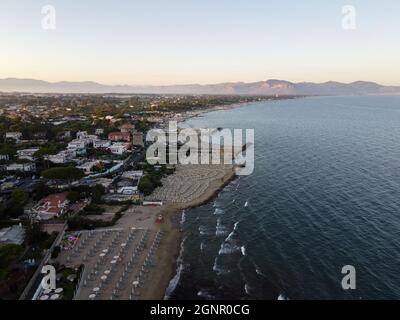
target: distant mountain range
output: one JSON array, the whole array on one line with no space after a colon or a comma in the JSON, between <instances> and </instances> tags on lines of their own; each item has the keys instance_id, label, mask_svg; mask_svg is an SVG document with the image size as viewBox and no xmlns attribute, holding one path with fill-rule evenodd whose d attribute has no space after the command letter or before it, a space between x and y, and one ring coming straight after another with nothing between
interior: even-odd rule
<instances>
[{"instance_id":1,"label":"distant mountain range","mask_svg":"<svg viewBox=\"0 0 400 320\"><path fill-rule=\"evenodd\" d=\"M65 81L52 83L40 80L28 79L6 78L8 79L0 79L0 92L46 93L111 93L134 94L207 94L230 95L379 95L400 94L400 86L385 86L372 82L360 81L349 83L343 83L330 81L322 83L301 82L297 83L281 80L269 80L250 83L238 82L203 85L196 84L188 85L146 86L112 85L106 85L95 82L69 82Z\"/></svg>"}]
</instances>

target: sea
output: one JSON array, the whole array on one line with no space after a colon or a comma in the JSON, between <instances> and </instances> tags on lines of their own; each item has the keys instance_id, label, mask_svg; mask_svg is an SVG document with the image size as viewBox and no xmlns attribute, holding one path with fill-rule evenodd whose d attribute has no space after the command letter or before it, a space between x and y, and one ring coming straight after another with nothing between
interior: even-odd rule
<instances>
[{"instance_id":1,"label":"sea","mask_svg":"<svg viewBox=\"0 0 400 320\"><path fill-rule=\"evenodd\" d=\"M357 299L400 299L400 96L353 96L348 97L312 97L289 100L279 100L250 103L234 109L210 112L189 120L184 125L196 128L238 128L255 130L255 168L253 174L236 178L208 203L181 213L182 244L175 277L171 280L166 296L170 299ZM353 267L351 288L343 287L342 282L347 273L342 273L344 265Z\"/></svg>"}]
</instances>

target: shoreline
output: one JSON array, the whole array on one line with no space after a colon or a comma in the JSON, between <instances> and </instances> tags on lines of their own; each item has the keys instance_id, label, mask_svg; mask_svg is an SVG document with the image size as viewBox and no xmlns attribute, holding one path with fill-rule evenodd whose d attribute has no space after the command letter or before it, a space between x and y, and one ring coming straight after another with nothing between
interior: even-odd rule
<instances>
[{"instance_id":1,"label":"shoreline","mask_svg":"<svg viewBox=\"0 0 400 320\"><path fill-rule=\"evenodd\" d=\"M208 203L218 195L222 189L237 177L233 165L231 170L225 174L223 178L219 181L212 181L207 191L191 202L176 204L167 204L161 211L164 217L164 224L161 229L165 232L166 236L165 240L156 257L157 262L157 272L160 276L153 282L154 284L144 298L150 300L154 299L159 300L163 300L167 298L166 293L177 273L179 268L178 261L180 254L183 234L178 221L179 213L185 210L201 206Z\"/></svg>"}]
</instances>

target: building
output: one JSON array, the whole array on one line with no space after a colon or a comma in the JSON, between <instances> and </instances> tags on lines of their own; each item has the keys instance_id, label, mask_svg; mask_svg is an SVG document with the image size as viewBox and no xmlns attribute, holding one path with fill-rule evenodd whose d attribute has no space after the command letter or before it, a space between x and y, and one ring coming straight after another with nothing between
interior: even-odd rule
<instances>
[{"instance_id":1,"label":"building","mask_svg":"<svg viewBox=\"0 0 400 320\"><path fill-rule=\"evenodd\" d=\"M67 148L70 149L82 149L86 147L88 143L86 139L75 139L70 142L69 143Z\"/></svg>"},{"instance_id":2,"label":"building","mask_svg":"<svg viewBox=\"0 0 400 320\"><path fill-rule=\"evenodd\" d=\"M135 170L133 171L126 171L122 174L122 178L137 179L142 177L144 173L143 174L143 170Z\"/></svg>"},{"instance_id":3,"label":"building","mask_svg":"<svg viewBox=\"0 0 400 320\"><path fill-rule=\"evenodd\" d=\"M138 187L136 186L125 186L120 188L117 191L117 193L125 195L132 195L138 192Z\"/></svg>"},{"instance_id":4,"label":"building","mask_svg":"<svg viewBox=\"0 0 400 320\"><path fill-rule=\"evenodd\" d=\"M135 128L136 127L132 124L124 124L120 127L120 131L123 132L129 132L127 133L133 132L133 131Z\"/></svg>"},{"instance_id":5,"label":"building","mask_svg":"<svg viewBox=\"0 0 400 320\"><path fill-rule=\"evenodd\" d=\"M14 164L7 165L6 168L7 171L15 171L28 172L32 172L36 170L36 166L35 163L22 163L24 164L12 163Z\"/></svg>"},{"instance_id":6,"label":"building","mask_svg":"<svg viewBox=\"0 0 400 320\"><path fill-rule=\"evenodd\" d=\"M20 132L7 132L5 138L8 139L12 139L16 141L19 141L22 137L22 133Z\"/></svg>"},{"instance_id":7,"label":"building","mask_svg":"<svg viewBox=\"0 0 400 320\"><path fill-rule=\"evenodd\" d=\"M94 186L98 185L102 185L105 189L107 193L108 192L114 181L114 179L108 178L95 178L93 179L87 180L85 181L85 185Z\"/></svg>"},{"instance_id":8,"label":"building","mask_svg":"<svg viewBox=\"0 0 400 320\"><path fill-rule=\"evenodd\" d=\"M18 150L17 153L19 159L25 159L31 161L35 161L36 159L34 156L34 154L40 149L38 148L29 148L31 149L26 149Z\"/></svg>"},{"instance_id":9,"label":"building","mask_svg":"<svg viewBox=\"0 0 400 320\"><path fill-rule=\"evenodd\" d=\"M76 139L86 139L88 136L87 132L85 131L78 131L76 135Z\"/></svg>"},{"instance_id":10,"label":"building","mask_svg":"<svg viewBox=\"0 0 400 320\"><path fill-rule=\"evenodd\" d=\"M62 192L64 193L53 194L46 197L39 201L39 202L32 210L36 216L38 220L47 220L58 217L65 213L68 209L69 202L67 198L69 192Z\"/></svg>"},{"instance_id":11,"label":"building","mask_svg":"<svg viewBox=\"0 0 400 320\"><path fill-rule=\"evenodd\" d=\"M144 147L143 133L137 131L133 133L132 138L132 144L133 146L137 146Z\"/></svg>"},{"instance_id":12,"label":"building","mask_svg":"<svg viewBox=\"0 0 400 320\"><path fill-rule=\"evenodd\" d=\"M130 142L131 140L131 134L128 132L113 132L108 135L108 139L111 141L125 141Z\"/></svg>"},{"instance_id":13,"label":"building","mask_svg":"<svg viewBox=\"0 0 400 320\"><path fill-rule=\"evenodd\" d=\"M9 155L7 154L0 154L0 160L4 160L8 161L9 159Z\"/></svg>"},{"instance_id":14,"label":"building","mask_svg":"<svg viewBox=\"0 0 400 320\"><path fill-rule=\"evenodd\" d=\"M107 148L111 146L111 142L108 140L97 140L93 142L93 147L97 149L102 148Z\"/></svg>"},{"instance_id":15,"label":"building","mask_svg":"<svg viewBox=\"0 0 400 320\"><path fill-rule=\"evenodd\" d=\"M110 152L117 155L122 155L127 152L130 146L130 143L126 143L118 142L117 143L113 143L109 148Z\"/></svg>"},{"instance_id":16,"label":"building","mask_svg":"<svg viewBox=\"0 0 400 320\"><path fill-rule=\"evenodd\" d=\"M95 130L95 134L97 135L101 135L104 134L104 129L100 128L98 128Z\"/></svg>"},{"instance_id":17,"label":"building","mask_svg":"<svg viewBox=\"0 0 400 320\"><path fill-rule=\"evenodd\" d=\"M51 155L47 158L53 163L58 164L66 163L72 161L76 156L76 151L74 150L64 150L55 155Z\"/></svg>"},{"instance_id":18,"label":"building","mask_svg":"<svg viewBox=\"0 0 400 320\"><path fill-rule=\"evenodd\" d=\"M83 164L76 167L76 168L80 169L87 175L92 173L93 168L98 166L102 163L99 161L90 161L83 163Z\"/></svg>"},{"instance_id":19,"label":"building","mask_svg":"<svg viewBox=\"0 0 400 320\"><path fill-rule=\"evenodd\" d=\"M156 201L143 201L143 204L141 205L146 206L151 206L155 207L158 206L162 206L163 204L163 202L161 201L154 200Z\"/></svg>"},{"instance_id":20,"label":"building","mask_svg":"<svg viewBox=\"0 0 400 320\"><path fill-rule=\"evenodd\" d=\"M24 241L25 235L25 231L21 224L17 225L15 225L10 227L4 228L0 230L0 244L14 244L21 245Z\"/></svg>"}]
</instances>

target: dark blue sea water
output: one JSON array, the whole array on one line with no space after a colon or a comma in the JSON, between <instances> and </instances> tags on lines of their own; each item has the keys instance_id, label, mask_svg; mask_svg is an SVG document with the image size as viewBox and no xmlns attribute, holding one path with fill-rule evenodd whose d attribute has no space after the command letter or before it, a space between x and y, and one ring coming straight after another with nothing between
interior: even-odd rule
<instances>
[{"instance_id":1,"label":"dark blue sea water","mask_svg":"<svg viewBox=\"0 0 400 320\"><path fill-rule=\"evenodd\" d=\"M236 178L211 203L185 211L182 222L183 240L178 274L168 291L172 299L244 299L277 299L280 294L290 299L369 299L400 298L400 97L315 97L302 99L250 104L236 109L208 113L202 117L189 120L189 125L195 127L255 128L255 172L249 176ZM356 269L356 289L347 291L341 287L343 265L353 265Z\"/></svg>"}]
</instances>

